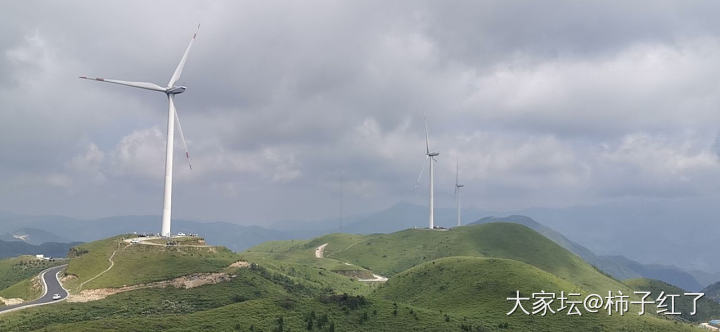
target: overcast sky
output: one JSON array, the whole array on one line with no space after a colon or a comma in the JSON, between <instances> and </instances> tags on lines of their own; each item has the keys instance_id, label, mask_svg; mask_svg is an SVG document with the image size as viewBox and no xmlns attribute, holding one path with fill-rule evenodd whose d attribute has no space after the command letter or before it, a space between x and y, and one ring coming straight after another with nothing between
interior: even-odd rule
<instances>
[{"instance_id":1,"label":"overcast sky","mask_svg":"<svg viewBox=\"0 0 720 332\"><path fill-rule=\"evenodd\" d=\"M174 218L220 220L245 224L263 224L284 219L311 219L337 216L341 189L347 214L367 213L403 201L426 204L426 177L415 190L415 181L425 161L422 116L428 117L432 149L440 152L437 173L437 205L451 207L455 160L459 159L467 206L491 210L588 205L638 198L682 200L715 196L720 190L720 163L717 155L720 126L720 23L717 19L720 3L663 1L608 2L604 1L407 1L170 2L25 1L0 4L0 211L91 217L134 214L161 214L167 99L158 93L77 79L83 75L166 84L198 23L202 25L180 82L189 89L175 100L194 164L191 172L183 160L181 146L176 146Z\"/></svg>"}]
</instances>

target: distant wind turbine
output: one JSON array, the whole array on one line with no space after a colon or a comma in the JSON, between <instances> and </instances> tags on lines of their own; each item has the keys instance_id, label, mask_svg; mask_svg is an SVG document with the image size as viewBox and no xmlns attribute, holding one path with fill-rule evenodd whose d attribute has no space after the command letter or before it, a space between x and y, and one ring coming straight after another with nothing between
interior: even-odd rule
<instances>
[{"instance_id":1,"label":"distant wind turbine","mask_svg":"<svg viewBox=\"0 0 720 332\"><path fill-rule=\"evenodd\" d=\"M429 162L429 227L431 230L434 229L434 162L438 162L436 158L439 154L439 152L431 152L429 146L429 136L428 132L427 119L425 119L426 148L426 158Z\"/></svg>"},{"instance_id":2,"label":"distant wind turbine","mask_svg":"<svg viewBox=\"0 0 720 332\"><path fill-rule=\"evenodd\" d=\"M457 213L457 226L461 226L462 224L461 211L461 190L464 186L465 185L459 184L459 161L456 160L456 171L455 192L456 199Z\"/></svg>"},{"instance_id":3,"label":"distant wind turbine","mask_svg":"<svg viewBox=\"0 0 720 332\"><path fill-rule=\"evenodd\" d=\"M153 83L141 82L133 82L110 79L96 78L90 78L83 75L79 78L111 83L145 89L164 93L167 96L169 105L168 111L166 152L163 209L161 229L161 235L167 237L171 236L171 221L172 187L174 125L175 121L177 121L180 137L185 149L185 156L191 169L190 159L189 154L178 116L174 104L174 95L185 92L186 86L176 86L175 84L180 77L182 72L192 45L196 38L200 26L198 25L197 29L194 34L181 59L169 81L165 88Z\"/></svg>"}]
</instances>

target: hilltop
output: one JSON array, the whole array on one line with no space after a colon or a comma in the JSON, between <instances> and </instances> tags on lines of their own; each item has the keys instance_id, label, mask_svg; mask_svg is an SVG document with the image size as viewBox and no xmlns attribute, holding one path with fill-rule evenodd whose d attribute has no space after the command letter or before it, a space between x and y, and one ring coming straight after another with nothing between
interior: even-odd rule
<instances>
[{"instance_id":1,"label":"hilltop","mask_svg":"<svg viewBox=\"0 0 720 332\"><path fill-rule=\"evenodd\" d=\"M312 239L267 242L237 254L224 248L179 241L169 246L160 239L135 244L127 234L80 245L72 249L64 283L71 293L71 301L6 314L0 322L0 330L94 330L98 329L192 331L203 330L300 331L387 331L410 330L468 331L585 329L666 331L691 330L690 325L656 316L590 314L577 319L561 315L546 316L504 315L511 308L505 298L515 292L552 291L603 292L621 290L630 294L632 287L601 273L575 255L527 227L511 223L492 223L455 228L447 231L407 230L394 233L365 235L331 234ZM207 282L191 283L209 275L222 276ZM378 274L390 279L374 278Z\"/></svg>"},{"instance_id":2,"label":"hilltop","mask_svg":"<svg viewBox=\"0 0 720 332\"><path fill-rule=\"evenodd\" d=\"M174 230L186 233L201 233L211 243L223 246L237 252L268 241L299 239L306 239L337 231L359 234L384 233L394 232L423 225L427 210L424 206L405 203L399 203L385 209L365 215L346 217L342 222L338 219L328 219L315 221L301 220L289 220L266 227L240 225L224 222L200 222L174 219ZM642 277L661 280L690 291L696 291L720 279L719 274L700 271L687 271L671 265L644 264L620 255L598 255L586 247L569 239L559 232L523 215L511 215L503 217L480 217L494 213L470 209L464 211L465 220L477 220L469 224L496 222L512 222L527 226L579 256L590 264L620 280ZM30 216L4 215L0 213L0 222L12 231L0 236L0 240L5 239L19 240L13 236L26 235L27 244L52 241L65 242L67 238L76 241L92 241L128 232L151 232L159 220L159 216L120 216L88 220L81 220L57 216ZM63 256L72 243L52 252L32 248L21 251L0 251L9 257L24 254L42 253L57 257ZM455 209L436 209L436 222L440 225L455 225ZM553 220L543 211L524 211L542 217L543 221Z\"/></svg>"}]
</instances>

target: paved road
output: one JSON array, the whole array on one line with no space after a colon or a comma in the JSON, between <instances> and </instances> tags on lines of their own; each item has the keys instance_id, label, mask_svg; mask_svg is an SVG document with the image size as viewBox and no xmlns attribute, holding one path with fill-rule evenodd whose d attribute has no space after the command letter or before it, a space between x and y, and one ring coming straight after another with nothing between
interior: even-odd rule
<instances>
[{"instance_id":1,"label":"paved road","mask_svg":"<svg viewBox=\"0 0 720 332\"><path fill-rule=\"evenodd\" d=\"M44 294L38 299L15 305L0 307L0 314L13 311L20 310L31 307L53 303L62 301L66 299L68 295L67 291L62 287L58 279L58 274L68 265L63 265L55 267L47 269L40 273L40 275L44 285ZM54 294L58 294L62 297L58 300L53 300L52 298Z\"/></svg>"}]
</instances>

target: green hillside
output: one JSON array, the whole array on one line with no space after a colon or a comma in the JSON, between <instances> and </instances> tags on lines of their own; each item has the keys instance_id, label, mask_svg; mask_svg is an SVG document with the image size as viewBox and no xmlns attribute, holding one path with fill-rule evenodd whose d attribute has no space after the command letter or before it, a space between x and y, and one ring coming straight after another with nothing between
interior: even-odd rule
<instances>
[{"instance_id":1,"label":"green hillside","mask_svg":"<svg viewBox=\"0 0 720 332\"><path fill-rule=\"evenodd\" d=\"M347 236L335 234L321 237L310 241L285 241L269 243L249 249L248 252L283 252L275 259L284 260L293 260L296 255L312 258L314 248L324 243L328 243L325 252L325 257L341 262L348 262L382 275L390 277L416 265L443 257L462 256L507 258L527 263L588 290L606 291L611 290L630 290L627 286L599 272L580 258L534 231L524 226L512 223L489 223L454 228L447 231L432 231L421 229L412 229L389 234L355 235Z\"/></svg>"},{"instance_id":2,"label":"green hillside","mask_svg":"<svg viewBox=\"0 0 720 332\"><path fill-rule=\"evenodd\" d=\"M588 294L577 286L539 269L521 262L507 259L468 257L448 257L425 263L398 274L377 290L375 295L384 299L406 303L412 303L416 306L441 311L460 317L470 317L487 327L506 326L512 330L559 331L582 330L590 331L599 330L675 330L683 329L671 321L651 316L639 316L632 314L609 316L603 312L595 314L587 313L580 316L567 316L567 311L544 317L526 315L519 311L510 316L505 316L514 305L505 299L515 295L515 289L526 295L543 290L560 294L561 291ZM532 310L532 304L525 304L528 311ZM633 305L632 310L637 311Z\"/></svg>"},{"instance_id":3,"label":"green hillside","mask_svg":"<svg viewBox=\"0 0 720 332\"><path fill-rule=\"evenodd\" d=\"M123 241L127 236L119 236L103 240L83 244L72 249L70 254L72 258L66 271L67 275L74 276L67 283L66 288L77 291L82 283L86 282L81 289L117 287L171 279L177 277L194 273L218 272L238 259L237 255L224 247L193 247L131 244ZM114 264L112 268L98 277L92 280L111 265L108 259L112 256Z\"/></svg>"},{"instance_id":4,"label":"green hillside","mask_svg":"<svg viewBox=\"0 0 720 332\"><path fill-rule=\"evenodd\" d=\"M47 260L40 260L32 256L22 256L18 257L5 259L0 260L0 297L9 298L21 298L24 300L31 300L40 296L42 292L41 286L37 283L33 283L32 279L45 269L62 264L64 262L55 260L51 261Z\"/></svg>"},{"instance_id":5,"label":"green hillside","mask_svg":"<svg viewBox=\"0 0 720 332\"><path fill-rule=\"evenodd\" d=\"M663 291L667 294L680 295L676 300L675 305L677 311L682 312L681 317L686 320L696 322L706 322L712 319L720 319L720 304L714 301L707 294L698 300L696 308L697 312L695 316L688 315L692 310L692 303L693 297L686 297L682 295L687 291L682 289L658 280L642 278L626 280L625 283L636 290L641 291L648 291L657 296Z\"/></svg>"},{"instance_id":6,"label":"green hillside","mask_svg":"<svg viewBox=\"0 0 720 332\"><path fill-rule=\"evenodd\" d=\"M67 273L73 277L65 283L74 285L71 291L76 292L81 284L109 267L108 258L113 255L114 268L84 285L83 289L114 287L167 279L199 272L224 271L231 277L220 282L187 289L171 287L133 290L85 303L66 302L5 314L0 321L0 330L87 331L107 330L126 331L525 331L587 330L592 331L693 331L692 325L653 315L639 316L629 313L624 316L586 313L581 317L558 314L541 317L521 314L505 315L513 306L505 299L518 290L525 295L539 291L607 294L608 290L632 293L631 287L600 273L574 255L526 227L514 224L498 223L463 227L447 231L408 230L391 234L358 235L332 234L310 240L268 242L236 255L220 247L192 247L132 244L124 242L121 236L78 246L73 250ZM386 283L357 281L374 273L391 277ZM227 267L238 259L249 263L232 268ZM316 249L326 243L322 256Z\"/></svg>"}]
</instances>

